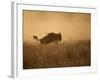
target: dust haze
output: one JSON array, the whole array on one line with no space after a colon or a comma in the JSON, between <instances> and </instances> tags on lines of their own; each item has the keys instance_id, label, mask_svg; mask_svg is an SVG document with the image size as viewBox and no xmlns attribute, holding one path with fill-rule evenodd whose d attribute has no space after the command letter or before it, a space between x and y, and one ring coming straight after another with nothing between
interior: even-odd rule
<instances>
[{"instance_id":1,"label":"dust haze","mask_svg":"<svg viewBox=\"0 0 100 80\"><path fill-rule=\"evenodd\" d=\"M90 40L90 25L91 27L90 23L91 25L90 20L91 14L87 13L76 13L72 12L74 13L68 12L61 12L45 11L38 11L28 10L24 10L23 13L23 32L24 30L23 36L24 34L23 38L24 42L33 42L32 36L35 35L36 35L40 38L44 37L47 33L54 32L59 33L57 32L61 32L63 38L62 38L63 40L61 41L68 41L83 40Z\"/></svg>"}]
</instances>

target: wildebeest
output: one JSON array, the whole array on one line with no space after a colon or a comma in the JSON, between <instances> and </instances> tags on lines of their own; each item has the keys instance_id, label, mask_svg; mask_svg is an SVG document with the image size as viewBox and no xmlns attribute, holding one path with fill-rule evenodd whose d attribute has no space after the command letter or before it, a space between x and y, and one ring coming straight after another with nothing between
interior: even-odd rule
<instances>
[{"instance_id":1,"label":"wildebeest","mask_svg":"<svg viewBox=\"0 0 100 80\"><path fill-rule=\"evenodd\" d=\"M37 36L33 36L33 39L37 39L35 40L40 41L41 44L48 44L54 42L57 44L59 43L57 42L62 40L62 36L61 33L57 33L59 34L52 32L50 33L49 33L44 37L40 39L39 40Z\"/></svg>"},{"instance_id":2,"label":"wildebeest","mask_svg":"<svg viewBox=\"0 0 100 80\"><path fill-rule=\"evenodd\" d=\"M33 36L33 39L35 39L40 42L41 45L40 46L39 54L42 54L40 55L45 57L46 55L45 56L45 51L48 50L50 48L47 49L46 44L44 47L44 44L56 43L57 47L56 45L54 49L56 49L56 54L57 52L59 56L60 54L59 55L60 51L60 48L59 50L58 42L62 40L62 36L61 33L57 33L51 32L52 33L47 33L47 35L40 39L39 40L37 36ZM44 63L43 59L42 58L41 63ZM53 45L52 49L54 47Z\"/></svg>"}]
</instances>

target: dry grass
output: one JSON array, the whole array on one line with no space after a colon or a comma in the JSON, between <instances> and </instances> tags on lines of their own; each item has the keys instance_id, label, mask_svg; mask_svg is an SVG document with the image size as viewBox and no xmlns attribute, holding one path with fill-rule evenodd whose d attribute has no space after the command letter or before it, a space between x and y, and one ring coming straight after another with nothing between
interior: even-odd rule
<instances>
[{"instance_id":1,"label":"dry grass","mask_svg":"<svg viewBox=\"0 0 100 80\"><path fill-rule=\"evenodd\" d=\"M85 66L90 66L91 61L90 59L91 55L90 52L91 54L90 50L91 52L90 47L90 42L89 40L87 41L81 41L68 43L68 42L59 43L58 45L52 44L45 45L41 46L40 44L36 45L33 43L34 44L24 43L23 46L23 68L25 69L29 69L44 68L62 67L70 67Z\"/></svg>"}]
</instances>

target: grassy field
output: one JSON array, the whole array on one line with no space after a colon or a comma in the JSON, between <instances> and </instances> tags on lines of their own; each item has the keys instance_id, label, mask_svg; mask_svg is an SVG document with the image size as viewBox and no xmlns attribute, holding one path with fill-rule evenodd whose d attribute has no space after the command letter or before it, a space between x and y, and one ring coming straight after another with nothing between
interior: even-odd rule
<instances>
[{"instance_id":1,"label":"grassy field","mask_svg":"<svg viewBox=\"0 0 100 80\"><path fill-rule=\"evenodd\" d=\"M90 50L91 52L90 45L90 40L80 40L82 41L72 42L64 42L58 44L58 45L51 43L53 44L44 45L42 46L39 44L36 45L35 43L30 44L28 43L23 43L23 69L29 69L44 68L48 68L63 67L73 67L86 66L90 66L91 64L91 54Z\"/></svg>"}]
</instances>

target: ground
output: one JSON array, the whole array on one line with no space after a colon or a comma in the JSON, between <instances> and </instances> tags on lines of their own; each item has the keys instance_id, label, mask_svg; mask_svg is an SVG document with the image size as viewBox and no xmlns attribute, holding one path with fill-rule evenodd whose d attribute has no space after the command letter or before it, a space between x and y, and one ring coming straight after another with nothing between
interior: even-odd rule
<instances>
[{"instance_id":1,"label":"ground","mask_svg":"<svg viewBox=\"0 0 100 80\"><path fill-rule=\"evenodd\" d=\"M32 43L23 43L23 68L26 69L30 69L45 68L63 67L71 67L86 66L90 66L91 64L91 53L90 44L90 40L81 40L79 41L65 42L61 42L57 45L53 43L45 45L43 45Z\"/></svg>"}]
</instances>

